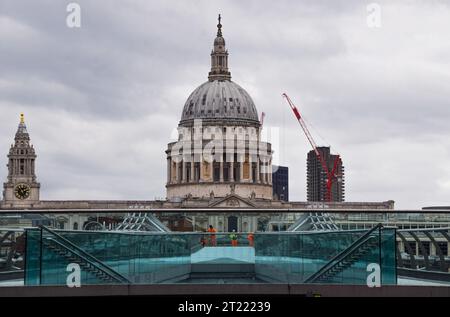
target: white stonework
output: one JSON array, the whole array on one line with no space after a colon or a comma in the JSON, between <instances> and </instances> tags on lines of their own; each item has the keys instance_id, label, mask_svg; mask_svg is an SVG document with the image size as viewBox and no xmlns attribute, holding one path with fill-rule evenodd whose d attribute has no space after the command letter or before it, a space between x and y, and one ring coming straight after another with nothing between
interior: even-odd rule
<instances>
[{"instance_id":1,"label":"white stonework","mask_svg":"<svg viewBox=\"0 0 450 317\"><path fill-rule=\"evenodd\" d=\"M191 184L187 183L167 186L167 196L171 198L176 197L186 198L191 196L199 198L208 199L212 196L215 197L224 197L231 194L230 184L223 184L211 183L203 183ZM263 184L253 184L237 183L235 186L235 193L244 198L249 198L271 199L272 195L272 186Z\"/></svg>"}]
</instances>

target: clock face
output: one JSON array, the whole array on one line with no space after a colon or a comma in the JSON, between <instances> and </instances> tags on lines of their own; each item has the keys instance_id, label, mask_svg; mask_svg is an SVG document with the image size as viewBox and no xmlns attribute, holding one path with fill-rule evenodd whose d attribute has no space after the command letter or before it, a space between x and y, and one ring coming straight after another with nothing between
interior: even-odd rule
<instances>
[{"instance_id":1,"label":"clock face","mask_svg":"<svg viewBox=\"0 0 450 317\"><path fill-rule=\"evenodd\" d=\"M24 183L16 185L14 192L15 196L19 199L23 200L28 198L30 195L30 187L26 184L22 184Z\"/></svg>"}]
</instances>

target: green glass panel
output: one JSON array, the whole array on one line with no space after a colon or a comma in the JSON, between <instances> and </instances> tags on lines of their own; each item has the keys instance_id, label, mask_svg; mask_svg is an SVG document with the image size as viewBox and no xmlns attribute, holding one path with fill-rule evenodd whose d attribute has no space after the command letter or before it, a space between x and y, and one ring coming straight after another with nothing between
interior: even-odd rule
<instances>
[{"instance_id":1,"label":"green glass panel","mask_svg":"<svg viewBox=\"0 0 450 317\"><path fill-rule=\"evenodd\" d=\"M31 229L26 231L26 253L24 285L39 285L40 281L40 263L39 265L40 257L40 230L35 229Z\"/></svg>"},{"instance_id":2,"label":"green glass panel","mask_svg":"<svg viewBox=\"0 0 450 317\"><path fill-rule=\"evenodd\" d=\"M326 282L344 284L365 284L368 276L367 266L371 263L377 263L381 269L382 284L396 284L395 229L385 228L366 235L367 231L360 230L323 232L296 232L254 233L254 246L246 234L233 234L217 233L213 235L198 233L152 233L101 231L50 231L35 229L27 229L26 265L25 285L65 285L68 274L67 267L70 263L79 263L81 268L81 284L152 283L176 282L190 275L192 265L229 265L254 264L256 276L268 282L302 283L315 274L330 267L336 267L332 273L328 272Z\"/></svg>"}]
</instances>

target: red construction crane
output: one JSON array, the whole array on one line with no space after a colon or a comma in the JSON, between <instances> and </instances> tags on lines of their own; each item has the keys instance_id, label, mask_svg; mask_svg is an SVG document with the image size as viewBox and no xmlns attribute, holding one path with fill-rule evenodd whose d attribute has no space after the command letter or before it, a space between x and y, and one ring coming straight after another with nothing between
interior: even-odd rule
<instances>
[{"instance_id":1,"label":"red construction crane","mask_svg":"<svg viewBox=\"0 0 450 317\"><path fill-rule=\"evenodd\" d=\"M286 99L288 103L295 115L304 132L316 155L322 166L322 168L326 173L327 177L326 182L326 188L325 201L332 201L332 193L331 191L333 183L338 177L337 172L338 165L341 160L339 154L336 155L336 159L334 161L333 167L331 172L330 172L326 162L322 155L318 149L316 144L296 106L293 103L286 93L283 93L282 96Z\"/></svg>"}]
</instances>

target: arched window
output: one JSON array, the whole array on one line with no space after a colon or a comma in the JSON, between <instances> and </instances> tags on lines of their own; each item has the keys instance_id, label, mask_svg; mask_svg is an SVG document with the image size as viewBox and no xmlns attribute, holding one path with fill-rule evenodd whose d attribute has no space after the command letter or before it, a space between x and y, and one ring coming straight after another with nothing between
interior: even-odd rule
<instances>
[{"instance_id":1,"label":"arched window","mask_svg":"<svg viewBox=\"0 0 450 317\"><path fill-rule=\"evenodd\" d=\"M78 224L79 223L75 222L73 224L73 230L78 230Z\"/></svg>"},{"instance_id":2,"label":"arched window","mask_svg":"<svg viewBox=\"0 0 450 317\"><path fill-rule=\"evenodd\" d=\"M19 164L20 171L20 175L24 175L25 173L25 161L24 159L20 159Z\"/></svg>"}]
</instances>

